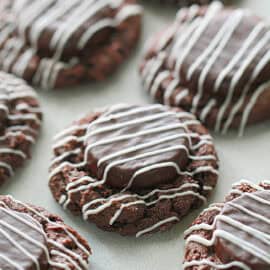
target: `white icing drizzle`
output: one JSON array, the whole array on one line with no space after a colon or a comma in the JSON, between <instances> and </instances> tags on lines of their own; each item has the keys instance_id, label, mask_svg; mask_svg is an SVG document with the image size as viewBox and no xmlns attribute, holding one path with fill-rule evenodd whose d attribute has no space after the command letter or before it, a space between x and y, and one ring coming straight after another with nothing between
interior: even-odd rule
<instances>
[{"instance_id":1,"label":"white icing drizzle","mask_svg":"<svg viewBox=\"0 0 270 270\"><path fill-rule=\"evenodd\" d=\"M198 83L198 89L197 93L193 99L193 102L191 111L194 113L197 111L197 107L202 97L204 91L204 87L205 81L210 70L223 50L230 40L235 30L242 20L244 15L243 11L236 10L225 22L222 27L211 42L209 46L205 51L205 56L202 53L202 57L203 61L206 57L210 57L207 62L200 75ZM191 78L192 74L192 65L189 70L191 73L187 75ZM209 56L208 51L211 51ZM196 70L196 65L195 68Z\"/></svg>"},{"instance_id":2,"label":"white icing drizzle","mask_svg":"<svg viewBox=\"0 0 270 270\"><path fill-rule=\"evenodd\" d=\"M240 110L247 101L247 104L244 108L241 116L239 128L239 135L243 135L244 130L249 120L250 115L260 96L270 89L270 81L266 82L261 85L251 93L250 92L255 82L270 60L270 54L268 49L262 59L257 59L261 52L268 46L270 37L266 22L259 21L250 31L230 60L221 70L214 81L214 96L218 94L225 79L232 73L234 74L229 83L227 94L223 103L219 104L215 97L211 97L199 114L199 119L205 122L213 109L217 109L217 115L215 125L215 130L224 133L228 131ZM181 105L182 99L189 95L189 89L181 89L181 80L180 76L183 64L185 60L192 51L213 20L222 9L223 5L219 2L215 1L210 5L203 17L199 15L200 6L196 5L189 8L181 9L178 14L174 25L168 31L161 35L164 39L157 48L160 48L156 55L147 61L142 71L142 79L144 86L151 94L154 97L160 96L161 83L167 78L170 83L164 88L163 102L167 105ZM250 13L246 10L235 9L217 30L206 48L202 50L200 54L189 67L186 73L186 81L192 81L194 73L199 70L197 86L197 90L193 97L191 109L191 113L198 113L200 102L204 96L205 90L205 85L210 72L215 68L215 64L219 58L223 57L222 53L231 41L233 36L240 26L243 21ZM255 62L254 68L237 99L233 101L238 83L242 80L245 73ZM170 67L174 62L173 71L164 64L168 62ZM232 108L228 107L232 104Z\"/></svg>"},{"instance_id":3,"label":"white icing drizzle","mask_svg":"<svg viewBox=\"0 0 270 270\"><path fill-rule=\"evenodd\" d=\"M260 86L254 93L251 98L249 103L245 109L240 126L239 136L243 135L245 127L248 121L249 116L256 103L256 102L263 92L268 91L269 91L270 87L270 82L269 82Z\"/></svg>"},{"instance_id":4,"label":"white icing drizzle","mask_svg":"<svg viewBox=\"0 0 270 270\"><path fill-rule=\"evenodd\" d=\"M10 165L5 162L0 162L0 167L7 169L8 172L10 176L13 176L14 175L14 171L11 165Z\"/></svg>"},{"instance_id":5,"label":"white icing drizzle","mask_svg":"<svg viewBox=\"0 0 270 270\"><path fill-rule=\"evenodd\" d=\"M0 257L10 264L14 266L15 268L16 266L16 269L20 270L24 270L21 266L13 262L13 261L6 257L3 257L1 254Z\"/></svg>"},{"instance_id":6,"label":"white icing drizzle","mask_svg":"<svg viewBox=\"0 0 270 270\"><path fill-rule=\"evenodd\" d=\"M40 108L33 107L30 105L22 101L19 102L13 109L16 113L10 111L9 105L15 103L19 99L36 98L36 93L21 80L5 74L0 74L1 80L0 86L3 90L1 91L0 98L1 106L0 104L0 109L6 111L6 117L10 122L2 136L0 136L0 141L2 141L2 146L0 149L0 153L3 157L0 163L0 167L5 168L10 176L14 175L14 170L12 166L5 160L5 155L13 155L22 159L26 159L27 157L25 153L18 149L11 148L7 148L5 141L10 137L14 137L19 136L23 134L25 139L32 144L34 144L36 139L37 131L32 128L29 123L25 124L19 122L23 122L28 121L35 123L37 126L41 126L41 122L37 115L41 113ZM15 121L20 123L12 123ZM7 77L5 81L5 76Z\"/></svg>"},{"instance_id":7,"label":"white icing drizzle","mask_svg":"<svg viewBox=\"0 0 270 270\"><path fill-rule=\"evenodd\" d=\"M19 156L24 159L26 158L26 156L22 151L18 150L16 150L8 148L0 148L0 154L11 154Z\"/></svg>"},{"instance_id":8,"label":"white icing drizzle","mask_svg":"<svg viewBox=\"0 0 270 270\"><path fill-rule=\"evenodd\" d=\"M176 95L175 100L176 105L180 104L181 101L187 96L189 92L188 89L184 89Z\"/></svg>"},{"instance_id":9,"label":"white icing drizzle","mask_svg":"<svg viewBox=\"0 0 270 270\"><path fill-rule=\"evenodd\" d=\"M216 101L214 99L210 99L208 103L207 103L205 107L202 111L200 117L200 119L204 122L206 119L208 115L212 109L216 104Z\"/></svg>"},{"instance_id":10,"label":"white icing drizzle","mask_svg":"<svg viewBox=\"0 0 270 270\"><path fill-rule=\"evenodd\" d=\"M165 93L164 94L164 101L165 105L171 105L171 99L170 101L171 96L173 93L173 92L179 84L179 81L177 80L172 80L168 87L167 88Z\"/></svg>"},{"instance_id":11,"label":"white icing drizzle","mask_svg":"<svg viewBox=\"0 0 270 270\"><path fill-rule=\"evenodd\" d=\"M90 202L83 207L84 219L87 219L90 215L94 215L99 213L103 211L107 208L111 206L113 202L120 202L125 199L138 198L137 204L144 204L145 206L149 206L154 205L160 201L164 199L173 199L179 197L183 197L191 195L198 198L204 202L205 204L206 202L206 198L198 193L196 190L196 192L188 190L189 191L182 191L184 188L174 188L176 189L162 190L162 193L166 193L173 192L175 193L171 194L160 195L159 198L153 201L147 203L147 202L143 201L144 203L139 199L144 199L144 200L150 197L150 195L157 193L160 190L156 189L149 193L144 196L135 195L131 195L129 194L118 197L112 196L106 199L98 199ZM96 208L88 210L90 206L94 205L99 202L103 202L106 201L104 204ZM199 186L195 184L191 184L189 185L185 185L185 188L195 188L199 189ZM117 212L118 218L123 210L123 209L120 208L119 212L118 213ZM123 207L127 207L125 203Z\"/></svg>"},{"instance_id":12,"label":"white icing drizzle","mask_svg":"<svg viewBox=\"0 0 270 270\"><path fill-rule=\"evenodd\" d=\"M13 226L0 221L1 225L8 228L15 233L19 235L24 239L41 248L44 252L49 263L50 267L57 267L61 269L69 269L65 263L61 263L55 262L51 260L50 255L57 255L65 259L74 266L76 270L88 270L88 265L86 261L82 259L82 257L68 248L56 241L48 238L40 225L34 225L27 220L18 215L16 212L9 208L7 204L2 201L0 203L2 209L5 213L9 215L43 235L47 242L55 248L49 253L47 246L40 243L23 232L18 230ZM79 248L88 256L90 255L89 251L82 245L79 242L76 236L74 235L62 225L58 223L50 221L49 219L42 214L38 212L34 209L26 204L20 202L9 196L12 200L26 208L31 212L36 215L50 224L59 228L65 232L74 242L78 248ZM36 269L39 270L40 266L36 259L32 257L31 252L27 250L19 243L14 241L11 235L7 235L1 228L1 233L3 233L15 246L32 259L36 266ZM16 266L16 269L21 269L20 267ZM10 258L3 258L7 260Z\"/></svg>"},{"instance_id":13,"label":"white icing drizzle","mask_svg":"<svg viewBox=\"0 0 270 270\"><path fill-rule=\"evenodd\" d=\"M216 204L203 211L203 213L213 211L217 211L214 221L211 225L204 223L196 224L192 226L185 232L187 246L191 241L207 247L212 247L215 243L217 238L222 238L231 243L248 252L254 256L267 263L270 264L270 257L269 253L237 236L220 229L215 229L217 222L223 222L242 231L252 235L270 247L270 236L260 230L253 228L230 217L221 214L221 210L224 204ZM185 261L183 265L184 269L195 266L209 266L213 269L221 270L229 269L232 267L237 267L244 270L251 270L249 266L239 261L233 261L230 263L225 264L221 263L216 263L208 259L204 259L198 260ZM233 201L227 202L230 206L235 208L244 213L270 225L270 219L243 206L235 203ZM233 185L233 189L229 192L233 195L237 195L241 196L243 192L237 188L242 185L247 185L256 190L260 191L265 190L262 186L253 183L246 180L242 180L238 183ZM270 202L260 197L253 193L243 193L247 196L258 203L263 204L270 207ZM212 238L208 240L202 236L193 233L198 230L213 231ZM267 185L267 181L262 183Z\"/></svg>"},{"instance_id":14,"label":"white icing drizzle","mask_svg":"<svg viewBox=\"0 0 270 270\"><path fill-rule=\"evenodd\" d=\"M69 134L70 133L80 130L85 130L88 126L88 124L84 124L86 125L75 125L65 129L57 134L57 135L53 137L55 138L53 138L55 141Z\"/></svg>"},{"instance_id":15,"label":"white icing drizzle","mask_svg":"<svg viewBox=\"0 0 270 270\"><path fill-rule=\"evenodd\" d=\"M190 67L188 70L187 77L190 80L195 71L205 59L210 56L213 52L217 54L219 54L231 37L235 29L239 24L240 23L243 16L243 12L240 10L236 10L231 17L229 17L218 31L210 45L202 53ZM213 59L215 60L217 56L215 58L213 55ZM212 61L207 60L211 63Z\"/></svg>"},{"instance_id":16,"label":"white icing drizzle","mask_svg":"<svg viewBox=\"0 0 270 270\"><path fill-rule=\"evenodd\" d=\"M78 38L77 45L78 50L83 50L91 40L95 34L104 29L110 27L116 28L123 22L135 16L140 16L142 12L142 8L138 5L132 4L127 4L122 0L78 0L66 1L64 6L61 1L57 0L39 1L23 1L22 5L20 0L16 0L12 10L19 19L18 27L20 38L16 36L8 39L1 50L0 57L2 64L2 68L6 71L11 71L17 75L23 76L30 62L37 51L39 41L43 33L50 25L56 22L60 25L50 38L50 48L54 51L54 55L50 58L42 58L34 75L33 82L40 83L43 88L50 88L54 87L59 72L63 69L72 67L75 63L72 60L66 64L60 61L66 48L68 43L74 34L80 29L84 29ZM5 42L6 38L14 31L14 24L6 24L0 34L0 41ZM111 17L95 20L93 19L106 8L112 9L115 14ZM29 38L32 48L25 48L25 37L28 30ZM83 28L84 24L93 20L90 26ZM65 18L64 22L60 21Z\"/></svg>"},{"instance_id":17,"label":"white icing drizzle","mask_svg":"<svg viewBox=\"0 0 270 270\"><path fill-rule=\"evenodd\" d=\"M263 184L266 185L270 185L270 180L266 180L262 181Z\"/></svg>"},{"instance_id":18,"label":"white icing drizzle","mask_svg":"<svg viewBox=\"0 0 270 270\"><path fill-rule=\"evenodd\" d=\"M229 105L235 91L237 84L242 77L244 73L244 72L254 60L262 48L269 43L270 36L270 32L267 32L267 34L263 36L262 40L257 41L257 45L255 46L253 50L251 50L247 58L245 59L244 60L242 64L233 77L231 81L231 83L229 87L228 94L225 101L221 107L219 111L218 117L217 119L216 130L220 130L221 125L221 121L226 110L228 106Z\"/></svg>"},{"instance_id":19,"label":"white icing drizzle","mask_svg":"<svg viewBox=\"0 0 270 270\"><path fill-rule=\"evenodd\" d=\"M142 75L144 85L146 89L150 89L150 86L152 82L159 70L162 66L166 58L166 54L164 53L160 53L155 60L154 58L153 60L148 62L147 66L146 66Z\"/></svg>"},{"instance_id":20,"label":"white icing drizzle","mask_svg":"<svg viewBox=\"0 0 270 270\"><path fill-rule=\"evenodd\" d=\"M9 243L10 241L14 247L14 248L19 250L25 255L31 259L36 267L37 270L40 270L40 266L37 260L34 256L31 255L30 251L28 251L14 239L13 238L12 236L8 234L5 230L0 228L0 233L4 238L8 239ZM9 226L7 227L11 228L13 227ZM0 223L2 226L3 224L4 223Z\"/></svg>"},{"instance_id":21,"label":"white icing drizzle","mask_svg":"<svg viewBox=\"0 0 270 270\"><path fill-rule=\"evenodd\" d=\"M1 220L1 225L3 225L15 234L19 235L24 239L41 248L45 253L47 257L47 258L49 262L49 253L47 247L29 236L23 232L18 230L13 226L2 221ZM19 216L16 212L9 209L5 203L1 202L0 204L5 208L1 207L1 209L7 214L18 220L24 224L35 230L43 235L46 240L45 234L41 228L42 227L33 224ZM5 231L1 229L1 233L13 244L15 248L17 248L28 257L35 263L36 267L36 269L40 269L40 266L36 259L32 257L30 253L18 242L15 242L11 235L6 233ZM16 269L22 269L20 266L15 263L12 262L8 257L1 255L1 258L5 260L10 263L16 267Z\"/></svg>"},{"instance_id":22,"label":"white icing drizzle","mask_svg":"<svg viewBox=\"0 0 270 270\"><path fill-rule=\"evenodd\" d=\"M65 166L73 168L80 168L86 165L88 160L89 151L95 147L104 145L108 145L134 138L146 136L157 133L158 134L172 130L176 131L176 135L165 136L160 139L155 139L150 142L138 144L107 155L98 161L98 167L110 160L104 169L103 175L100 180L87 176L80 177L66 186L66 194L61 196L59 202L64 208L68 207L71 201L71 195L77 192L87 190L106 183L109 171L115 166L132 161L162 154L167 152L181 149L186 152L190 160L216 160L216 156L210 155L197 156L190 154L190 151L195 151L205 144L212 145L212 139L210 135L199 135L189 131L189 125L197 125L200 123L189 113L183 112L177 113L167 110L167 108L161 105L156 104L140 107L130 108L126 105L118 105L106 110L101 117L95 120L88 125L82 128L76 125L67 129L55 137L56 141L53 148L55 149L63 147L67 143L74 141L80 145L85 144L84 155L83 160L77 163L72 163L66 160L72 155L77 155L81 153L80 146L67 152L55 157L51 164L53 168L50 174L50 179L62 171ZM205 203L207 198L199 193L201 188L198 184L192 183L187 183L182 185L178 188L173 188L162 190L158 189L154 189L143 196L136 194L125 193L131 187L138 176L156 169L173 167L178 175L187 175L192 177L200 173L206 172L218 174L217 170L213 167L207 165L196 168L191 171L182 171L178 164L174 162L158 162L160 163L145 165L143 168L136 170L125 187L120 191L118 195L113 195L107 198L102 198L91 201L82 206L82 213L85 220L91 215L96 215L111 206L114 202L118 202L120 206L111 218L110 225L113 225L127 207L140 205L149 206L156 204L159 200L190 196L195 197ZM88 141L92 136L100 134L104 132L108 133L128 126L135 127L147 123L151 123L164 118L168 116L175 116L182 121L174 124L168 123L165 125L116 136L108 139L101 139L88 144ZM172 141L180 138L186 138L189 146L179 145L163 148L161 144ZM104 125L110 121L122 118L126 120L120 123ZM85 129L81 136L75 136L73 132ZM209 192L213 188L209 186L205 186L204 190ZM191 143L193 138L199 139L199 142L195 144ZM155 200L151 199L152 195L160 194ZM161 146L156 150L150 150L154 146ZM139 154L133 154L139 150L144 150ZM132 120L125 118L128 116L133 116ZM118 158L128 154L128 158ZM151 114L145 115L144 112L152 112ZM141 117L134 117L139 113ZM122 107L125 111L119 111Z\"/></svg>"},{"instance_id":23,"label":"white icing drizzle","mask_svg":"<svg viewBox=\"0 0 270 270\"><path fill-rule=\"evenodd\" d=\"M125 204L121 204L121 205L120 209L117 210L113 216L110 221L110 225L112 226L115 222L121 215L124 209L132 206L141 204L145 204L145 202L143 201L136 201L134 202L127 203Z\"/></svg>"},{"instance_id":24,"label":"white icing drizzle","mask_svg":"<svg viewBox=\"0 0 270 270\"><path fill-rule=\"evenodd\" d=\"M136 235L137 238L143 235L151 232L158 228L167 223L176 222L180 221L179 220L179 218L174 216L175 217L171 217L161 221L148 228L138 232Z\"/></svg>"},{"instance_id":25,"label":"white icing drizzle","mask_svg":"<svg viewBox=\"0 0 270 270\"><path fill-rule=\"evenodd\" d=\"M196 26L195 30L191 36L189 38L188 42L186 46L181 54L181 56L177 58L175 66L175 70L176 76L177 78L179 76L179 72L183 63L184 60L190 52L205 30L208 26L211 21L218 11L220 11L223 5L219 2L214 2L214 3L210 5L205 16L203 20L201 18L201 20L198 28L196 24ZM175 52L178 53L178 48L173 48L172 51L172 56L173 58ZM199 17L198 20L194 20L194 22L198 23ZM192 22L191 25L193 24Z\"/></svg>"},{"instance_id":26,"label":"white icing drizzle","mask_svg":"<svg viewBox=\"0 0 270 270\"><path fill-rule=\"evenodd\" d=\"M170 78L170 72L166 70L167 71L160 72L156 77L154 81L150 90L150 92L154 97L156 94L156 93L160 86L162 82L166 79L168 79L169 76Z\"/></svg>"},{"instance_id":27,"label":"white icing drizzle","mask_svg":"<svg viewBox=\"0 0 270 270\"><path fill-rule=\"evenodd\" d=\"M246 185L251 187L256 190L262 191L265 189L259 185L252 182L248 180L242 179L244 180L240 180L238 183L234 184L233 183L233 187L234 189L233 188L232 193L234 190L235 188L236 190L238 186L242 185Z\"/></svg>"}]
</instances>

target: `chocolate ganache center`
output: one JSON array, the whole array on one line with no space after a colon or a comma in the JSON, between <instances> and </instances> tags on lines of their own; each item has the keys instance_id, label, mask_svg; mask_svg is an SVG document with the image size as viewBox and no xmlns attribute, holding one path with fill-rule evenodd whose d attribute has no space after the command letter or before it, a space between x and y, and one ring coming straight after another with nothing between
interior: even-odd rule
<instances>
[{"instance_id":1,"label":"chocolate ganache center","mask_svg":"<svg viewBox=\"0 0 270 270\"><path fill-rule=\"evenodd\" d=\"M253 193L246 193L234 200L226 203L221 213L217 218L216 227L214 232L217 236L215 246L216 253L219 258L225 265L236 261L242 263L248 270L248 266L252 270L270 270L270 191L261 191Z\"/></svg>"},{"instance_id":2,"label":"chocolate ganache center","mask_svg":"<svg viewBox=\"0 0 270 270\"><path fill-rule=\"evenodd\" d=\"M122 105L118 105L106 111L95 121L90 124L87 130L86 139L86 149L88 157L88 161L95 164L97 177L113 187L129 189L130 188L146 188L169 182L175 179L182 170L184 170L188 161L189 143L189 138L185 126L175 112L161 105L136 106Z\"/></svg>"},{"instance_id":3,"label":"chocolate ganache center","mask_svg":"<svg viewBox=\"0 0 270 270\"><path fill-rule=\"evenodd\" d=\"M46 237L41 227L31 216L2 207L0 210L0 269L13 270L19 269L24 270L47 270L49 266L48 261L48 254Z\"/></svg>"}]
</instances>

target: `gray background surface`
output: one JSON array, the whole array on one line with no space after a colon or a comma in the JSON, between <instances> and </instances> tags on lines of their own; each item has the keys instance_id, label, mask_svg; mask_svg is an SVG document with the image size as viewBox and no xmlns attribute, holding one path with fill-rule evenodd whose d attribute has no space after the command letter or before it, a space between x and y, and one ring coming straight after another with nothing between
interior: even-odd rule
<instances>
[{"instance_id":1,"label":"gray background surface","mask_svg":"<svg viewBox=\"0 0 270 270\"><path fill-rule=\"evenodd\" d=\"M84 222L61 209L59 205L54 201L48 188L48 168L51 155L51 145L53 136L80 116L94 108L120 102L147 103L151 102L142 89L137 70L144 41L154 32L159 30L173 20L176 10L168 8L160 8L153 4L146 4L145 8L143 33L140 45L129 61L124 64L118 73L105 83L84 86L57 92L38 91L44 114L44 121L41 136L33 152L33 159L8 182L1 190L1 194L10 194L21 200L46 207L50 211L61 215L65 221L76 229L89 240L93 250L89 269L96 270L153 270L162 270L166 269L175 270L182 270L181 263L183 255L183 242L182 233L200 211L191 213L182 223L177 225L170 231L166 233L137 239L131 238L124 238L115 234L103 232L92 225ZM211 198L209 203L222 200L225 195L230 189L232 183L243 178L257 181L270 178L270 122L247 129L244 138L238 138L235 133L224 136L214 135L216 144L221 162L221 171L219 183ZM270 0L243 0L237 5L248 7L259 14L269 18Z\"/></svg>"}]
</instances>

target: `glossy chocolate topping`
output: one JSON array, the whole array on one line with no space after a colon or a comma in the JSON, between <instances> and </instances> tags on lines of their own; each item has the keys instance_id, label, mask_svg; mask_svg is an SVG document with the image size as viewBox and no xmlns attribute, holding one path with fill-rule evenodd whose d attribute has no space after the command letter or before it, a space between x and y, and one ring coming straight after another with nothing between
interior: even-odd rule
<instances>
[{"instance_id":1,"label":"glossy chocolate topping","mask_svg":"<svg viewBox=\"0 0 270 270\"><path fill-rule=\"evenodd\" d=\"M71 56L77 57L82 55L82 51L86 48L94 51L105 42L110 39L113 32L118 26L121 19L125 19L134 15L140 15L139 7L130 1L130 3L120 0L104 0L94 1L74 0L63 3L61 0L49 0L44 2L37 0L15 0L12 9L17 19L16 23L19 36L23 39L32 47L38 50L38 54L46 56L53 56L57 59L65 58L70 59Z\"/></svg>"},{"instance_id":2,"label":"glossy chocolate topping","mask_svg":"<svg viewBox=\"0 0 270 270\"><path fill-rule=\"evenodd\" d=\"M104 180L107 183L115 187L126 188L150 187L160 183L166 183L173 179L177 176L177 169L184 168L188 160L188 138L183 125L175 112L159 105L152 105L148 106L117 106L106 112L90 125L88 128L86 139L89 160L94 160L97 167L97 177Z\"/></svg>"},{"instance_id":3,"label":"glossy chocolate topping","mask_svg":"<svg viewBox=\"0 0 270 270\"><path fill-rule=\"evenodd\" d=\"M172 26L154 38L146 54L145 60L142 65L141 72L142 79L145 89L158 101L171 106L183 108L190 111L210 127L225 134L231 128L239 128L239 133L243 134L246 125L269 119L269 111L267 105L269 101L270 45L269 25L266 20L262 19L245 9L231 8L225 8L220 1L215 1L210 5L204 8L197 5L179 10L176 20Z\"/></svg>"},{"instance_id":4,"label":"glossy chocolate topping","mask_svg":"<svg viewBox=\"0 0 270 270\"><path fill-rule=\"evenodd\" d=\"M0 269L10 270L14 270L18 269L23 270L47 270L49 266L47 256L47 242L43 231L41 227L31 216L8 209L0 208Z\"/></svg>"},{"instance_id":5,"label":"glossy chocolate topping","mask_svg":"<svg viewBox=\"0 0 270 270\"><path fill-rule=\"evenodd\" d=\"M246 193L234 200L226 203L220 215L217 219L215 232L217 236L215 247L216 253L220 260L225 264L235 261L241 262L252 270L270 270L270 191L260 191L255 193Z\"/></svg>"}]
</instances>

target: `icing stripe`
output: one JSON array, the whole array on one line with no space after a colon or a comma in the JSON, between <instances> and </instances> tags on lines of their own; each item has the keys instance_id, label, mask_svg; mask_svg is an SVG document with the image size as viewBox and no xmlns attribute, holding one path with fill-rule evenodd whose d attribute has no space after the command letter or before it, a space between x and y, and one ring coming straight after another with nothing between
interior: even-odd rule
<instances>
[{"instance_id":1,"label":"icing stripe","mask_svg":"<svg viewBox=\"0 0 270 270\"><path fill-rule=\"evenodd\" d=\"M159 222L152 226L144 230L138 232L136 235L137 238L145 234L149 233L158 228L167 223L174 222L178 222L179 220L179 218L178 218L174 216L175 217L171 217Z\"/></svg>"},{"instance_id":2,"label":"icing stripe","mask_svg":"<svg viewBox=\"0 0 270 270\"><path fill-rule=\"evenodd\" d=\"M219 214L215 216L214 222L210 225L205 223L195 224L185 232L187 246L191 241L207 247L213 246L218 237L224 239L229 242L248 252L249 253L267 263L270 264L270 257L269 253L258 247L246 241L238 236L216 228L216 222L223 222L255 237L270 247L270 236L258 229L253 228L228 216L221 214L221 207L212 206L204 211L204 213L210 211L218 211ZM203 259L198 261L196 260L186 261L184 264L184 269L194 266L208 265L216 269L229 269L234 266L244 270L251 270L248 265L238 261L233 261L228 264L217 263L213 262L208 259ZM228 202L229 205L250 216L268 224L270 224L270 219L244 206L234 203L233 200ZM234 185L231 194L238 194L234 191L238 186L247 185L257 190L266 190L260 186L246 180L243 180ZM270 206L270 202L252 193L245 193L246 196L258 203ZM212 238L208 240L202 236L195 234L198 230L213 231ZM242 193L239 189L239 197Z\"/></svg>"},{"instance_id":3,"label":"icing stripe","mask_svg":"<svg viewBox=\"0 0 270 270\"><path fill-rule=\"evenodd\" d=\"M240 10L236 10L233 15L229 17L229 18L224 24L220 31L212 41L208 49L210 48L211 55L206 54L209 58L207 62L205 67L203 68L198 81L198 89L197 93L194 97L191 111L192 113L196 113L197 109L198 106L203 94L205 81L209 72L219 56L223 50L230 40L233 34L237 27L240 23L243 18L244 13ZM215 51L211 51L214 47Z\"/></svg>"}]
</instances>

